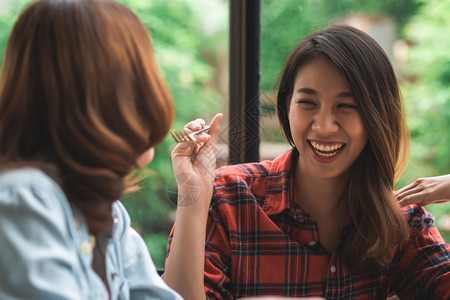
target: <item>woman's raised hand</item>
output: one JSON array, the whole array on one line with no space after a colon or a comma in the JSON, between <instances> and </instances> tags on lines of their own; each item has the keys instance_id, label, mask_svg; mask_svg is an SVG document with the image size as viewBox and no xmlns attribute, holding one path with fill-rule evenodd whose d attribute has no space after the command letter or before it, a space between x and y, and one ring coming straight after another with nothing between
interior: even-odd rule
<instances>
[{"instance_id":1,"label":"woman's raised hand","mask_svg":"<svg viewBox=\"0 0 450 300\"><path fill-rule=\"evenodd\" d=\"M197 142L193 143L180 143L172 150L172 161L174 174L178 185L178 207L188 207L194 205L200 200L208 203L203 203L205 207L209 207L209 202L212 196L212 192L215 174L217 144L220 126L220 122L223 116L222 114L217 114L210 123L209 133L203 132L195 136ZM207 123L202 119L198 119L185 124L184 131L188 133L201 129Z\"/></svg>"},{"instance_id":2,"label":"woman's raised hand","mask_svg":"<svg viewBox=\"0 0 450 300\"><path fill-rule=\"evenodd\" d=\"M420 178L416 180L412 183L402 188L394 193L399 202L401 207L403 207L412 204L416 204L424 206L429 204L450 202L450 175L446 175L433 177Z\"/></svg>"}]
</instances>

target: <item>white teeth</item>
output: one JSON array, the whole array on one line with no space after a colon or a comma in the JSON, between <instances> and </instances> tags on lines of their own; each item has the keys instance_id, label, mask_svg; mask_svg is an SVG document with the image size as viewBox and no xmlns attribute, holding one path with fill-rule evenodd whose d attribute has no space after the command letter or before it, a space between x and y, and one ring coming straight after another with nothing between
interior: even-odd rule
<instances>
[{"instance_id":1,"label":"white teeth","mask_svg":"<svg viewBox=\"0 0 450 300\"><path fill-rule=\"evenodd\" d=\"M324 157L330 157L336 155L338 151L337 150L341 149L344 145L344 143L339 143L332 145L324 145L316 143L317 142L310 141L310 142L314 149L317 154ZM324 152L328 152L329 153L324 153Z\"/></svg>"},{"instance_id":2,"label":"white teeth","mask_svg":"<svg viewBox=\"0 0 450 300\"><path fill-rule=\"evenodd\" d=\"M314 149L317 154L324 157L331 157L335 155L336 155L337 152L329 153L323 153L319 152L315 149Z\"/></svg>"}]
</instances>

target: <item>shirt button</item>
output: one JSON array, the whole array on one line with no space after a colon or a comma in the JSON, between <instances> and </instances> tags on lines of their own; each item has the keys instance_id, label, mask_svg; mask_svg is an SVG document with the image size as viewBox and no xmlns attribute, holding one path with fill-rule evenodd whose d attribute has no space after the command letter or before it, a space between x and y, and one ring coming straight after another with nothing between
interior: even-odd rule
<instances>
[{"instance_id":1,"label":"shirt button","mask_svg":"<svg viewBox=\"0 0 450 300\"><path fill-rule=\"evenodd\" d=\"M116 216L113 220L114 224L117 224L119 220L118 219Z\"/></svg>"},{"instance_id":2,"label":"shirt button","mask_svg":"<svg viewBox=\"0 0 450 300\"><path fill-rule=\"evenodd\" d=\"M334 273L336 272L336 268L333 264L330 268L330 270L333 274Z\"/></svg>"},{"instance_id":3,"label":"shirt button","mask_svg":"<svg viewBox=\"0 0 450 300\"><path fill-rule=\"evenodd\" d=\"M81 250L84 254L88 254L92 253L92 247L91 243L87 241L83 241L80 246Z\"/></svg>"},{"instance_id":4,"label":"shirt button","mask_svg":"<svg viewBox=\"0 0 450 300\"><path fill-rule=\"evenodd\" d=\"M316 244L316 242L314 241L310 241L308 245L311 246L317 245Z\"/></svg>"}]
</instances>

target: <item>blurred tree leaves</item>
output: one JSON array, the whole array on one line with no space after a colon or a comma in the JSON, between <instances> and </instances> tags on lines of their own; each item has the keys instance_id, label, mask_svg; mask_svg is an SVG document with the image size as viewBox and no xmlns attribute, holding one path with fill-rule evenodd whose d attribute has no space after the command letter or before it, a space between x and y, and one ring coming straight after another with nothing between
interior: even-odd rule
<instances>
[{"instance_id":1,"label":"blurred tree leaves","mask_svg":"<svg viewBox=\"0 0 450 300\"><path fill-rule=\"evenodd\" d=\"M29 0L18 0L12 1L0 0L0 8L1 6L0 13L0 66L3 59L6 43L13 25L21 11L26 3L29 3Z\"/></svg>"},{"instance_id":2,"label":"blurred tree leaves","mask_svg":"<svg viewBox=\"0 0 450 300\"><path fill-rule=\"evenodd\" d=\"M262 25L261 66L262 71L261 84L261 89L265 91L271 90L275 82L284 60L296 44L305 36L314 30L326 27L330 22L336 18L347 14L356 13L365 13L373 15L383 15L392 17L396 22L401 29L422 4L422 0L317 0L313 1L305 0L282 0L278 1L266 0L262 0L262 10L261 21Z\"/></svg>"}]
</instances>

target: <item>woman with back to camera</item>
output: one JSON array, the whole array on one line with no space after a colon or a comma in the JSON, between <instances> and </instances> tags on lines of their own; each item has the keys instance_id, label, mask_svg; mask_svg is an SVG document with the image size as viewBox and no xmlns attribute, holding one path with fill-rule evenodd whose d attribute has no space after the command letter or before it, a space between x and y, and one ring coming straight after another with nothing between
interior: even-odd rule
<instances>
[{"instance_id":1,"label":"woman with back to camera","mask_svg":"<svg viewBox=\"0 0 450 300\"><path fill-rule=\"evenodd\" d=\"M207 227L205 265L205 292L208 299L230 299L251 296L271 295L288 296L316 296L328 299L385 299L395 294L403 299L450 299L450 245L445 243L433 222L433 216L420 206L411 205L401 209L393 192L394 183L406 160L408 141L403 103L396 77L386 54L374 40L362 31L346 26L333 26L315 32L304 38L295 48L286 61L280 75L277 99L277 112L283 132L293 149L272 161L224 167L217 172ZM400 195L416 194L410 186L400 191Z\"/></svg>"},{"instance_id":2,"label":"woman with back to camera","mask_svg":"<svg viewBox=\"0 0 450 300\"><path fill-rule=\"evenodd\" d=\"M22 12L13 28L7 45L0 82L0 245L2 252L0 256L0 299L181 299L180 294L187 299L197 299L198 290L192 290L193 282L203 285L203 248L190 247L190 243L203 246L206 217L203 200L209 202L211 197L214 165L206 162L215 161L215 151L221 114L212 121L210 132L198 136L198 151L194 154L190 145L178 145L173 152L174 171L190 175L189 180L210 187L196 200L199 205L177 209L177 221L181 226L174 240L185 244L185 249L172 252L165 280L176 292L167 286L158 275L143 240L130 226L130 220L124 207L118 200L128 185L126 178L131 168L147 165L153 157L153 147L164 139L173 121L173 102L157 66L147 30L135 15L127 7L109 0L41 0L33 3ZM179 186L179 196L191 197L183 182ZM201 263L193 268L189 263L198 256Z\"/></svg>"}]
</instances>

